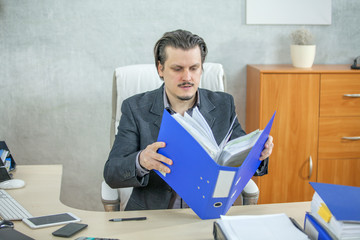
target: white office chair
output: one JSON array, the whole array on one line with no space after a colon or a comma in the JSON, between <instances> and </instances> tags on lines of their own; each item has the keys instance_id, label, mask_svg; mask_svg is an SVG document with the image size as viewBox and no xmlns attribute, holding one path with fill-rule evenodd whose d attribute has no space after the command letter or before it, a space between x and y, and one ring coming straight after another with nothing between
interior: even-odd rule
<instances>
[{"instance_id":1,"label":"white office chair","mask_svg":"<svg viewBox=\"0 0 360 240\"><path fill-rule=\"evenodd\" d=\"M121 105L123 100L135 94L159 88L163 82L158 75L156 68L154 64L142 64L140 65L133 65L117 68L114 73L112 95L112 116L110 132L110 146L114 145L113 144L121 116ZM124 210L132 192L132 188L111 189L103 180L101 187L101 196L105 211L111 211ZM204 63L204 69L200 83L200 87L215 91L226 91L226 83L223 68L221 64L213 63ZM241 195L243 204L257 204L259 194L259 190L256 184L251 179L244 189Z\"/></svg>"}]
</instances>

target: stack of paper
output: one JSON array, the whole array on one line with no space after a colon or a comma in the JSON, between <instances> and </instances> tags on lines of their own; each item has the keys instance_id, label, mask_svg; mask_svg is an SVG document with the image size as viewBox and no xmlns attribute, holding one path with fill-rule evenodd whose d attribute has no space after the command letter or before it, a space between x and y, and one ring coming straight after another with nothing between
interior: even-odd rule
<instances>
[{"instance_id":1,"label":"stack of paper","mask_svg":"<svg viewBox=\"0 0 360 240\"><path fill-rule=\"evenodd\" d=\"M223 233L225 239L228 239L261 240L265 239L270 240L274 239L279 240L308 240L308 236L294 225L293 223L286 214L282 213L283 214L260 215L238 216L221 216L221 220L216 220L214 227L219 229L215 229L214 234L217 234L219 231Z\"/></svg>"},{"instance_id":2,"label":"stack of paper","mask_svg":"<svg viewBox=\"0 0 360 240\"><path fill-rule=\"evenodd\" d=\"M256 130L248 134L232 140L228 141L231 136L232 132L232 127L236 119L234 118L231 126L227 133L220 144L218 145L211 129L207 122L202 115L198 109L195 107L191 116L185 112L184 116L177 114L172 115L179 124L190 133L193 138L198 142L216 163L223 166L228 166L237 167L241 165L260 136L263 130Z\"/></svg>"},{"instance_id":3,"label":"stack of paper","mask_svg":"<svg viewBox=\"0 0 360 240\"><path fill-rule=\"evenodd\" d=\"M226 143L217 160L218 164L225 166L231 166L236 167L241 165L252 148L260 136L262 132L262 130L256 130L248 134L232 140Z\"/></svg>"},{"instance_id":4,"label":"stack of paper","mask_svg":"<svg viewBox=\"0 0 360 240\"><path fill-rule=\"evenodd\" d=\"M333 239L332 235L339 239L360 239L360 187L356 187L340 185L320 183L310 182L315 191L311 204L311 211L310 215L312 216L320 228L327 232L331 239ZM306 222L305 223L305 230L307 229Z\"/></svg>"}]
</instances>

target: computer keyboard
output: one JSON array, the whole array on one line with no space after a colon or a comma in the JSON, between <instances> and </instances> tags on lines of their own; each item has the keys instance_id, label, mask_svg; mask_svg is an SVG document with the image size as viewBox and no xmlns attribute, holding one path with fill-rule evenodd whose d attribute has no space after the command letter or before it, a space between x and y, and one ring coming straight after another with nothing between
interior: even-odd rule
<instances>
[{"instance_id":1,"label":"computer keyboard","mask_svg":"<svg viewBox=\"0 0 360 240\"><path fill-rule=\"evenodd\" d=\"M0 216L2 219L9 220L21 220L24 218L32 217L33 216L12 197L4 190L0 189Z\"/></svg>"}]
</instances>

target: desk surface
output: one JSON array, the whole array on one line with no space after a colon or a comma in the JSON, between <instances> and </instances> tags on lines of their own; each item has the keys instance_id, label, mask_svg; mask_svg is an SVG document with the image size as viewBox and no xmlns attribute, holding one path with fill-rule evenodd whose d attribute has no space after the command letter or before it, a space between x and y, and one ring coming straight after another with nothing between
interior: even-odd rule
<instances>
[{"instance_id":1,"label":"desk surface","mask_svg":"<svg viewBox=\"0 0 360 240\"><path fill-rule=\"evenodd\" d=\"M12 196L30 212L33 216L37 216L67 212L71 212L81 218L83 223L89 224L86 229L70 238L74 239L81 236L92 237L127 239L213 239L212 232L214 220L202 220L190 209L141 211L109 212L86 211L68 207L60 202L60 194L62 171L62 165L28 165L18 166L13 178L23 179L27 184L23 189L6 190ZM301 202L297 203L269 204L247 206L233 206L226 215L255 215L264 214L285 213L289 216L297 220L300 225L303 225L305 211L310 211L310 202ZM52 232L62 226L56 226L33 230L20 221L15 221L15 229L35 239L65 239L52 236ZM148 219L144 221L116 222L107 221L112 218L129 217L140 217L145 215ZM90 187L99 187L99 202L100 200L100 186L89 186ZM86 199L79 199L79 201L86 201Z\"/></svg>"}]
</instances>

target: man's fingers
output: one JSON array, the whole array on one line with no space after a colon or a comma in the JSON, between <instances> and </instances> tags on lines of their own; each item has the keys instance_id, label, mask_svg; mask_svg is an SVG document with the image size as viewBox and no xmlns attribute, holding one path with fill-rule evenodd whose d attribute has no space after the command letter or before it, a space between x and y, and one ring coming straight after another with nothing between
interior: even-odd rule
<instances>
[{"instance_id":1,"label":"man's fingers","mask_svg":"<svg viewBox=\"0 0 360 240\"><path fill-rule=\"evenodd\" d=\"M269 134L268 139L265 144L265 147L268 148L272 148L273 146L273 137L270 135Z\"/></svg>"},{"instance_id":2,"label":"man's fingers","mask_svg":"<svg viewBox=\"0 0 360 240\"><path fill-rule=\"evenodd\" d=\"M161 162L163 162L169 165L172 165L173 163L174 162L170 159L162 155L163 154L156 153L155 159Z\"/></svg>"},{"instance_id":3,"label":"man's fingers","mask_svg":"<svg viewBox=\"0 0 360 240\"><path fill-rule=\"evenodd\" d=\"M151 156L153 159L158 161L163 162L169 165L172 165L172 160L166 157L161 154L157 153L158 149L161 148L165 147L167 145L163 142L156 142L148 146L152 151L150 152Z\"/></svg>"},{"instance_id":4,"label":"man's fingers","mask_svg":"<svg viewBox=\"0 0 360 240\"><path fill-rule=\"evenodd\" d=\"M146 147L146 149L150 149L154 151L155 152L160 148L162 148L166 146L165 142L156 142L152 144L151 144Z\"/></svg>"},{"instance_id":5,"label":"man's fingers","mask_svg":"<svg viewBox=\"0 0 360 240\"><path fill-rule=\"evenodd\" d=\"M162 164L165 163L169 165L172 165L172 160L158 153L157 152L158 149L166 146L164 142L156 142L154 143L149 145L141 152L140 157L140 165L145 168L149 170L155 169L166 173L170 173L170 170L166 165Z\"/></svg>"},{"instance_id":6,"label":"man's fingers","mask_svg":"<svg viewBox=\"0 0 360 240\"><path fill-rule=\"evenodd\" d=\"M272 152L272 150L274 146L273 141L273 137L270 135L269 134L267 142L265 143L265 147L261 154L260 158L259 159L260 161L264 160L270 156Z\"/></svg>"},{"instance_id":7,"label":"man's fingers","mask_svg":"<svg viewBox=\"0 0 360 240\"><path fill-rule=\"evenodd\" d=\"M170 173L170 168L167 167L167 166L156 160L153 161L154 165L153 169L159 170L159 171L167 173Z\"/></svg>"}]
</instances>

